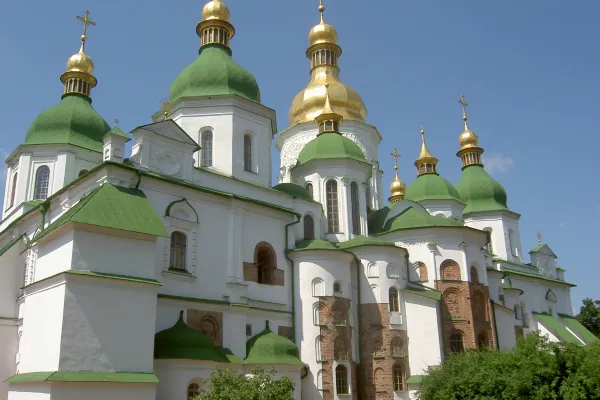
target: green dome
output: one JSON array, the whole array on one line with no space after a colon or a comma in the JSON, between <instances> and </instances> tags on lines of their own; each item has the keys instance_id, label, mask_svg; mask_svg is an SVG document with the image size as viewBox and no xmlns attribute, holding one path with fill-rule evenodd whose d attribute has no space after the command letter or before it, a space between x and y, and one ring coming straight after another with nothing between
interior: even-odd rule
<instances>
[{"instance_id":1,"label":"green dome","mask_svg":"<svg viewBox=\"0 0 600 400\"><path fill-rule=\"evenodd\" d=\"M269 323L267 320L265 330L248 340L246 347L247 351L247 356L245 360L245 364L277 364L304 365L299 358L299 351L296 345L288 339L273 333L269 328Z\"/></svg>"},{"instance_id":2,"label":"green dome","mask_svg":"<svg viewBox=\"0 0 600 400\"><path fill-rule=\"evenodd\" d=\"M471 165L464 168L456 188L462 199L466 204L463 214L474 212L490 211L509 210L507 206L507 195L505 189L484 170L483 166L479 165Z\"/></svg>"},{"instance_id":3,"label":"green dome","mask_svg":"<svg viewBox=\"0 0 600 400\"><path fill-rule=\"evenodd\" d=\"M406 192L405 199L408 200L418 202L425 200L452 200L462 202L456 188L448 181L437 174L433 173L429 173L418 176L417 179L410 184Z\"/></svg>"},{"instance_id":4,"label":"green dome","mask_svg":"<svg viewBox=\"0 0 600 400\"><path fill-rule=\"evenodd\" d=\"M353 141L338 133L332 132L328 132L319 135L304 146L298 157L298 164L304 164L315 159L326 159L345 158L352 159L357 161L366 162L365 156L359 146Z\"/></svg>"},{"instance_id":5,"label":"green dome","mask_svg":"<svg viewBox=\"0 0 600 400\"><path fill-rule=\"evenodd\" d=\"M59 104L42 112L32 123L25 135L25 144L35 145L40 144L70 144L102 153L103 142L102 138L111 128L103 118L94 110L88 97L77 94L64 95Z\"/></svg>"},{"instance_id":6,"label":"green dome","mask_svg":"<svg viewBox=\"0 0 600 400\"><path fill-rule=\"evenodd\" d=\"M252 74L234 61L231 56L231 50L221 44L210 44L202 47L197 58L181 72L173 82L170 89L170 101L173 102L183 97L191 97L225 95L237 95L256 102L260 102L260 91L256 80Z\"/></svg>"},{"instance_id":7,"label":"green dome","mask_svg":"<svg viewBox=\"0 0 600 400\"><path fill-rule=\"evenodd\" d=\"M293 183L281 183L273 187L273 189L286 193L294 197L301 198L307 200L313 201L312 195L303 187L297 184Z\"/></svg>"},{"instance_id":8,"label":"green dome","mask_svg":"<svg viewBox=\"0 0 600 400\"><path fill-rule=\"evenodd\" d=\"M181 311L179 318L174 326L160 332L155 335L154 353L154 359L180 359L203 360L227 363L241 363L242 361L228 350L220 347L215 344L211 338L189 327L183 320L183 311Z\"/></svg>"}]
</instances>

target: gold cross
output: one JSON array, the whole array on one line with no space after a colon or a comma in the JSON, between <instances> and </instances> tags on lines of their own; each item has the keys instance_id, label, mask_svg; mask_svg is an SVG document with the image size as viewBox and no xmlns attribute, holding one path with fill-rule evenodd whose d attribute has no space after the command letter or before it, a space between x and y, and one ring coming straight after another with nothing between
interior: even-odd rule
<instances>
[{"instance_id":1,"label":"gold cross","mask_svg":"<svg viewBox=\"0 0 600 400\"><path fill-rule=\"evenodd\" d=\"M88 25L92 26L96 26L96 23L89 18L89 12L87 9L84 14L81 16L77 16L76 18L84 23L84 28L82 36L82 40L85 40L85 35L86 37Z\"/></svg>"},{"instance_id":2,"label":"gold cross","mask_svg":"<svg viewBox=\"0 0 600 400\"><path fill-rule=\"evenodd\" d=\"M394 169L397 170L398 170L398 168L397 161L400 156L400 154L398 154L396 149L395 147L392 153L389 154L394 157L394 163L395 161Z\"/></svg>"},{"instance_id":3,"label":"gold cross","mask_svg":"<svg viewBox=\"0 0 600 400\"><path fill-rule=\"evenodd\" d=\"M420 123L421 130L420 131L423 136L424 134L424 125L422 120Z\"/></svg>"},{"instance_id":4,"label":"gold cross","mask_svg":"<svg viewBox=\"0 0 600 400\"><path fill-rule=\"evenodd\" d=\"M463 115L466 116L466 108L468 105L465 100L464 93L461 97L461 99L459 101L460 104L462 104L463 111Z\"/></svg>"},{"instance_id":5,"label":"gold cross","mask_svg":"<svg viewBox=\"0 0 600 400\"><path fill-rule=\"evenodd\" d=\"M538 231L537 234L538 243L541 244L542 244L542 233Z\"/></svg>"}]
</instances>

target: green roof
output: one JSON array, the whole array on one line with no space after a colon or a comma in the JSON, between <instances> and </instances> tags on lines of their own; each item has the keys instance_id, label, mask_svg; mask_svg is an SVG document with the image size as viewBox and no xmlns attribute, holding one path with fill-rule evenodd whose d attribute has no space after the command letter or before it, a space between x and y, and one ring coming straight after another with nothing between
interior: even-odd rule
<instances>
[{"instance_id":1,"label":"green roof","mask_svg":"<svg viewBox=\"0 0 600 400\"><path fill-rule=\"evenodd\" d=\"M350 159L361 162L366 162L365 156L359 146L352 140L336 132L327 132L318 135L303 147L298 156L298 164L305 164L316 159Z\"/></svg>"},{"instance_id":2,"label":"green roof","mask_svg":"<svg viewBox=\"0 0 600 400\"><path fill-rule=\"evenodd\" d=\"M296 244L296 247L292 251L316 250L338 250L335 244L327 241L318 239L319 240L304 240Z\"/></svg>"},{"instance_id":3,"label":"green roof","mask_svg":"<svg viewBox=\"0 0 600 400\"><path fill-rule=\"evenodd\" d=\"M178 321L170 328L159 332L155 335L154 356L155 359L182 359L212 361L217 362L239 364L243 363L241 359L233 354L230 350L217 346L212 339L200 332L188 326L183 319L183 311L181 311Z\"/></svg>"},{"instance_id":4,"label":"green roof","mask_svg":"<svg viewBox=\"0 0 600 400\"><path fill-rule=\"evenodd\" d=\"M502 285L504 290L511 290L520 292L519 296L520 294L521 296L524 292L523 290L516 288L512 287L512 284L510 283L503 283L503 285Z\"/></svg>"},{"instance_id":5,"label":"green roof","mask_svg":"<svg viewBox=\"0 0 600 400\"><path fill-rule=\"evenodd\" d=\"M441 215L433 216L425 210L418 210L411 206L408 207L399 214L386 221L388 214L394 206L393 204L370 213L368 218L369 222L369 231L373 234L379 235L404 229L443 227L460 227L464 226L462 222L452 218L448 218Z\"/></svg>"},{"instance_id":6,"label":"green roof","mask_svg":"<svg viewBox=\"0 0 600 400\"><path fill-rule=\"evenodd\" d=\"M169 236L162 222L149 201L141 190L121 187L106 183L82 198L70 209L40 233L34 240L37 240L69 222L79 223L139 233L158 236Z\"/></svg>"},{"instance_id":7,"label":"green roof","mask_svg":"<svg viewBox=\"0 0 600 400\"><path fill-rule=\"evenodd\" d=\"M110 131L105 134L106 135L112 134L127 139L128 142L129 140L130 142L131 138L117 126L114 126Z\"/></svg>"},{"instance_id":8,"label":"green roof","mask_svg":"<svg viewBox=\"0 0 600 400\"><path fill-rule=\"evenodd\" d=\"M274 333L269 328L269 323L267 320L266 327L262 332L248 340L246 347L247 351L247 356L245 360L245 364L277 364L300 365L305 365L299 358L299 352L297 346L290 340Z\"/></svg>"},{"instance_id":9,"label":"green roof","mask_svg":"<svg viewBox=\"0 0 600 400\"><path fill-rule=\"evenodd\" d=\"M510 275L515 275L533 278L556 283L567 285L573 287L577 286L576 285L560 280L546 277L542 275L526 272L521 271L509 268L503 266L502 271L506 272Z\"/></svg>"},{"instance_id":10,"label":"green roof","mask_svg":"<svg viewBox=\"0 0 600 400\"><path fill-rule=\"evenodd\" d=\"M441 293L437 290L433 289L423 286L419 285L418 287L409 286L402 290L402 292L416 295L436 300L441 300Z\"/></svg>"},{"instance_id":11,"label":"green roof","mask_svg":"<svg viewBox=\"0 0 600 400\"><path fill-rule=\"evenodd\" d=\"M572 334L567 328L563 326L561 322L556 319L552 316L546 313L542 313L532 312L546 328L550 331L562 342L576 344L581 344L581 341Z\"/></svg>"},{"instance_id":12,"label":"green roof","mask_svg":"<svg viewBox=\"0 0 600 400\"><path fill-rule=\"evenodd\" d=\"M397 247L394 243L370 238L359 234L349 241L334 243L323 240L304 240L296 244L296 247L291 251L327 250L347 250L358 247L367 246L378 246Z\"/></svg>"},{"instance_id":13,"label":"green roof","mask_svg":"<svg viewBox=\"0 0 600 400\"><path fill-rule=\"evenodd\" d=\"M408 186L405 197L406 200L418 202L425 200L450 200L462 202L456 188L448 181L435 173L421 174Z\"/></svg>"},{"instance_id":14,"label":"green roof","mask_svg":"<svg viewBox=\"0 0 600 400\"><path fill-rule=\"evenodd\" d=\"M149 373L113 372L79 371L68 372L66 371L52 371L48 372L32 372L17 374L7 379L6 383L53 382L107 382L130 383L158 383L159 381L155 374Z\"/></svg>"},{"instance_id":15,"label":"green roof","mask_svg":"<svg viewBox=\"0 0 600 400\"><path fill-rule=\"evenodd\" d=\"M423 382L424 376L422 375L412 375L406 380L407 384L419 384Z\"/></svg>"},{"instance_id":16,"label":"green roof","mask_svg":"<svg viewBox=\"0 0 600 400\"><path fill-rule=\"evenodd\" d=\"M252 101L260 102L260 91L256 79L250 72L239 65L232 59L230 48L220 44L209 44L202 47L199 52L199 56L178 75L171 85L170 90L170 101L174 102L181 98L192 97L226 95L237 95Z\"/></svg>"},{"instance_id":17,"label":"green roof","mask_svg":"<svg viewBox=\"0 0 600 400\"><path fill-rule=\"evenodd\" d=\"M559 314L565 322L567 326L584 340L586 344L590 344L590 343L598 341L599 339L583 325L574 317L566 314Z\"/></svg>"},{"instance_id":18,"label":"green roof","mask_svg":"<svg viewBox=\"0 0 600 400\"><path fill-rule=\"evenodd\" d=\"M456 184L456 188L461 198L466 204L463 214L475 212L494 211L509 211L507 204L507 195L505 190L502 185L492 178L484 169L482 165L471 165L464 168L458 183Z\"/></svg>"},{"instance_id":19,"label":"green roof","mask_svg":"<svg viewBox=\"0 0 600 400\"><path fill-rule=\"evenodd\" d=\"M106 121L94 110L88 97L77 94L64 95L59 104L42 112L36 118L30 126L25 136L25 144L29 145L52 144L69 144L98 152L102 152L103 142L102 138L111 129Z\"/></svg>"},{"instance_id":20,"label":"green roof","mask_svg":"<svg viewBox=\"0 0 600 400\"><path fill-rule=\"evenodd\" d=\"M314 201L312 195L303 187L297 184L293 183L281 183L274 186L272 189L280 191L297 198L306 199L304 200Z\"/></svg>"}]
</instances>

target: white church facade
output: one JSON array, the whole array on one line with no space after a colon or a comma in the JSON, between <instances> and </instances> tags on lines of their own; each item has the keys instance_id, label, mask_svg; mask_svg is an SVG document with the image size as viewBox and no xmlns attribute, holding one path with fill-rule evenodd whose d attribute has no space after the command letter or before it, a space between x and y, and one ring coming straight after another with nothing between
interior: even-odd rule
<instances>
[{"instance_id":1,"label":"white church facade","mask_svg":"<svg viewBox=\"0 0 600 400\"><path fill-rule=\"evenodd\" d=\"M506 190L484 170L478 136L467 125L466 103L462 97L464 127L457 148L463 172L456 186L441 177L422 133L422 148L415 162L418 178L407 187L396 174L387 196L379 166L380 132L366 121L368 111L358 93L340 80L338 61L341 53L335 28L322 19L309 33L310 84L292 100L288 128L277 133L274 111L261 103L259 87L252 74L234 61L229 45L235 31L225 2L214 0L205 5L197 31L201 41L199 56L172 82L169 101L147 123L126 134L116 125L111 127L91 106L94 65L85 50L88 13L80 17L85 27L80 50L70 58L61 77L65 92L57 105L42 112L32 123L23 142L8 158L0 244L0 400L91 399L187 400L202 390L211 372L222 367L246 373L259 364L295 381L294 399L413 399L423 377L451 352L484 347L511 348L520 336L538 330L554 341L584 345L597 339L572 317L571 286L550 247L542 242L525 256L519 240L519 214L508 207ZM278 183L272 184L271 143L282 152Z\"/></svg>"}]
</instances>

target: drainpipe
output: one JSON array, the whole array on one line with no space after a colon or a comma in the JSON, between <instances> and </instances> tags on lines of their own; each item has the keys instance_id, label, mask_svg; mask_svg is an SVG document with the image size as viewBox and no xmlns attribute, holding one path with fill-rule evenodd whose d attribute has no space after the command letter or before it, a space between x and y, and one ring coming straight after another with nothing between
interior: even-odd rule
<instances>
[{"instance_id":1,"label":"drainpipe","mask_svg":"<svg viewBox=\"0 0 600 400\"><path fill-rule=\"evenodd\" d=\"M291 290L292 296L291 300L292 316L292 340L295 344L295 328L296 324L295 317L296 316L295 309L295 279L294 264L293 260L289 257L288 253L293 249L288 248L289 239L288 241L289 233L289 227L299 223L301 219L301 214L295 213L297 220L285 225L285 244L286 248L285 253L285 257L291 265Z\"/></svg>"},{"instance_id":2,"label":"drainpipe","mask_svg":"<svg viewBox=\"0 0 600 400\"><path fill-rule=\"evenodd\" d=\"M494 326L494 330L496 341L496 346L497 350L500 350L499 343L498 334L497 323L495 315L495 304L493 300L491 298L490 300L492 311L492 317Z\"/></svg>"},{"instance_id":3,"label":"drainpipe","mask_svg":"<svg viewBox=\"0 0 600 400\"><path fill-rule=\"evenodd\" d=\"M138 178L137 182L135 186L135 190L138 190L141 183L142 175L141 170L137 169L136 170L136 174Z\"/></svg>"},{"instance_id":4,"label":"drainpipe","mask_svg":"<svg viewBox=\"0 0 600 400\"><path fill-rule=\"evenodd\" d=\"M46 199L46 201L40 205L41 221L41 230L43 231L45 228L46 215L49 209L49 203Z\"/></svg>"}]
</instances>

